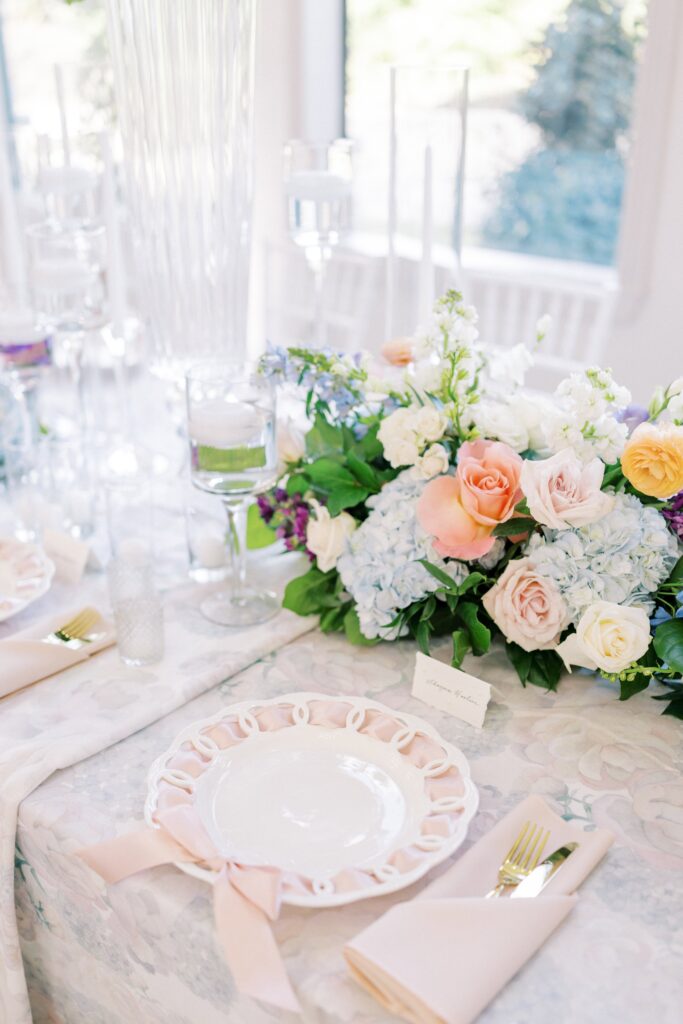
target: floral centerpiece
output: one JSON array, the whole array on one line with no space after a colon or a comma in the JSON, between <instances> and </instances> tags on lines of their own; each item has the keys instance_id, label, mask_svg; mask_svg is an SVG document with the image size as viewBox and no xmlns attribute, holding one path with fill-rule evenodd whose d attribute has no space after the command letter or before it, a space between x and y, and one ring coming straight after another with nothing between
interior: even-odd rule
<instances>
[{"instance_id":1,"label":"floral centerpiece","mask_svg":"<svg viewBox=\"0 0 683 1024\"><path fill-rule=\"evenodd\" d=\"M287 587L284 605L300 614L318 613L322 631L344 630L352 642L365 644L411 636L426 654L434 637L452 636L452 664L459 667L467 653L483 655L499 635L522 682L555 689L564 669L589 669L620 685L621 700L647 687L653 679L667 685L654 699L667 701L665 713L683 717L683 378L655 394L648 410L632 406L629 392L614 381L610 371L594 367L567 377L552 396L523 391L524 377L544 336L541 324L534 346L495 350L479 342L476 311L452 290L437 302L431 321L414 337L385 345L382 367L369 359L300 348L272 351L264 357L262 370L304 392L307 421L304 431L285 424L280 437L284 471L276 489L260 499L260 512L289 548L307 551L312 566Z\"/></svg>"}]
</instances>

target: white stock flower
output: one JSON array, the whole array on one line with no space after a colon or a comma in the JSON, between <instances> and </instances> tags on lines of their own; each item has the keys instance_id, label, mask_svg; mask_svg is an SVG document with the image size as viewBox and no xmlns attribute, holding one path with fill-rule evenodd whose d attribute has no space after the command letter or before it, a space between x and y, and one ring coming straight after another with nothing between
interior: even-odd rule
<instances>
[{"instance_id":1,"label":"white stock flower","mask_svg":"<svg viewBox=\"0 0 683 1024\"><path fill-rule=\"evenodd\" d=\"M549 448L555 452L570 446L583 461L588 461L597 455L610 465L620 457L628 436L628 425L615 420L615 414L626 407L631 401L630 391L615 382L609 370L593 367L582 373L572 374L559 385L556 391L558 414L548 431Z\"/></svg>"},{"instance_id":2,"label":"white stock flower","mask_svg":"<svg viewBox=\"0 0 683 1024\"><path fill-rule=\"evenodd\" d=\"M619 673L644 655L651 643L650 622L645 609L625 606L606 601L599 601L590 605L584 612L576 626L576 631L558 646L557 650L569 670L574 666L611 673Z\"/></svg>"},{"instance_id":3,"label":"white stock flower","mask_svg":"<svg viewBox=\"0 0 683 1024\"><path fill-rule=\"evenodd\" d=\"M390 625L398 612L438 589L440 584L420 563L420 559L426 559L444 570L458 583L468 575L469 570L462 562L442 559L433 548L431 538L418 523L415 512L417 502L426 482L415 478L412 470L405 470L367 501L371 513L350 539L346 550L339 559L337 567L345 587L354 599L362 633L369 638L394 639L407 631Z\"/></svg>"},{"instance_id":4,"label":"white stock flower","mask_svg":"<svg viewBox=\"0 0 683 1024\"><path fill-rule=\"evenodd\" d=\"M507 444L517 452L525 451L529 445L529 432L524 422L518 415L512 404L503 400L485 400L478 403L473 409L472 413L474 425L483 438L501 441Z\"/></svg>"},{"instance_id":5,"label":"white stock flower","mask_svg":"<svg viewBox=\"0 0 683 1024\"><path fill-rule=\"evenodd\" d=\"M443 445L436 443L427 448L423 455L419 457L412 470L413 474L419 479L428 480L440 474L447 472L449 465L449 458L448 453Z\"/></svg>"},{"instance_id":6,"label":"white stock flower","mask_svg":"<svg viewBox=\"0 0 683 1024\"><path fill-rule=\"evenodd\" d=\"M307 548L316 556L318 567L322 572L326 572L334 568L346 545L347 539L356 530L358 523L348 512L342 512L334 517L330 516L329 510L317 502L311 502L314 515L308 520L306 539Z\"/></svg>"},{"instance_id":7,"label":"white stock flower","mask_svg":"<svg viewBox=\"0 0 683 1024\"><path fill-rule=\"evenodd\" d=\"M519 344L510 348L491 348L486 351L486 364L484 374L484 389L488 391L492 389L487 385L491 383L505 389L508 394L512 388L523 386L527 370L533 366L534 356L525 344Z\"/></svg>"},{"instance_id":8,"label":"white stock flower","mask_svg":"<svg viewBox=\"0 0 683 1024\"><path fill-rule=\"evenodd\" d=\"M596 458L584 465L571 449L565 449L548 458L541 460L525 460L522 468L520 484L533 518L544 526L560 530L570 527L584 526L599 519L613 508L614 496L600 491L605 467L602 461Z\"/></svg>"}]
</instances>

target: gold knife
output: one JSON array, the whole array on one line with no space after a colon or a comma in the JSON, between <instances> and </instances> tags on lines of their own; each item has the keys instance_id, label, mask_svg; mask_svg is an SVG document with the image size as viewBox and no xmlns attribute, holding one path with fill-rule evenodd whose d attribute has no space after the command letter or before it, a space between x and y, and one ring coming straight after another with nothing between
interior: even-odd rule
<instances>
[{"instance_id":1,"label":"gold knife","mask_svg":"<svg viewBox=\"0 0 683 1024\"><path fill-rule=\"evenodd\" d=\"M520 883L513 889L510 898L523 897L532 897L537 896L566 861L572 852L580 845L574 841L557 849L543 861Z\"/></svg>"}]
</instances>

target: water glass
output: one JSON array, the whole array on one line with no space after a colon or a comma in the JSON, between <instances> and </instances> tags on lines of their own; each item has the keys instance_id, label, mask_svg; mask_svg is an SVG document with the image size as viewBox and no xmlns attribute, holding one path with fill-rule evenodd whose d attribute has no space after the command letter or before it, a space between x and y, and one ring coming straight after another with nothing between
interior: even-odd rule
<instances>
[{"instance_id":1,"label":"water glass","mask_svg":"<svg viewBox=\"0 0 683 1024\"><path fill-rule=\"evenodd\" d=\"M192 579L204 583L224 580L229 572L229 563L226 545L226 522L220 500L188 484L184 508L189 564L189 573Z\"/></svg>"},{"instance_id":2,"label":"water glass","mask_svg":"<svg viewBox=\"0 0 683 1024\"><path fill-rule=\"evenodd\" d=\"M50 507L59 510L60 528L78 539L88 538L94 532L95 520L95 490L91 462L85 439L80 435L65 436L48 435L40 438L43 492Z\"/></svg>"},{"instance_id":3,"label":"water glass","mask_svg":"<svg viewBox=\"0 0 683 1024\"><path fill-rule=\"evenodd\" d=\"M29 283L34 309L59 331L78 332L100 328L107 322L106 235L104 225L88 225L68 227L46 221L31 225L26 230L29 266Z\"/></svg>"},{"instance_id":4,"label":"water glass","mask_svg":"<svg viewBox=\"0 0 683 1024\"><path fill-rule=\"evenodd\" d=\"M192 483L199 489L222 498L228 517L227 529L232 575L229 590L211 595L202 602L201 610L209 620L223 625L244 626L265 621L277 613L279 605L274 593L257 591L246 584L246 510L252 497L267 489L275 481L277 470L275 391L270 381L261 375L253 364L213 360L196 366L187 376L188 431Z\"/></svg>"},{"instance_id":5,"label":"water glass","mask_svg":"<svg viewBox=\"0 0 683 1024\"><path fill-rule=\"evenodd\" d=\"M119 654L124 663L131 666L145 666L159 661L163 657L164 645L163 610L160 598L155 586L153 568L151 560L143 558L139 560L123 557L113 559L109 564L107 572L110 598L116 629Z\"/></svg>"}]
</instances>

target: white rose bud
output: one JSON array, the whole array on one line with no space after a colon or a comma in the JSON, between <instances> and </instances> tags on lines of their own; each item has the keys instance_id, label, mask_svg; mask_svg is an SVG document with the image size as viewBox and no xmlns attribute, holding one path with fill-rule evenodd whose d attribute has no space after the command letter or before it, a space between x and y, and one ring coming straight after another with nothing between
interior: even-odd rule
<instances>
[{"instance_id":1,"label":"white rose bud","mask_svg":"<svg viewBox=\"0 0 683 1024\"><path fill-rule=\"evenodd\" d=\"M650 644L651 639L649 619L644 609L603 601L598 601L589 606L579 620L575 633L571 635L556 648L569 671L574 666L611 673L619 673L644 655Z\"/></svg>"},{"instance_id":2,"label":"white rose bud","mask_svg":"<svg viewBox=\"0 0 683 1024\"><path fill-rule=\"evenodd\" d=\"M419 478L427 480L444 473L449 469L449 459L447 450L440 444L432 444L416 462L413 471L414 475Z\"/></svg>"},{"instance_id":3,"label":"white rose bud","mask_svg":"<svg viewBox=\"0 0 683 1024\"><path fill-rule=\"evenodd\" d=\"M384 452L385 457L393 468L397 468L415 465L418 461L419 457L419 450L414 440L406 439L399 439L386 444L385 443Z\"/></svg>"},{"instance_id":4,"label":"white rose bud","mask_svg":"<svg viewBox=\"0 0 683 1024\"><path fill-rule=\"evenodd\" d=\"M305 437L304 432L294 425L292 421L288 420L278 421L277 432L277 449L280 460L286 463L297 462L305 455Z\"/></svg>"},{"instance_id":5,"label":"white rose bud","mask_svg":"<svg viewBox=\"0 0 683 1024\"><path fill-rule=\"evenodd\" d=\"M354 531L358 525L357 521L347 512L343 512L332 518L327 508L317 503L313 505L314 517L310 518L307 526L306 543L309 550L316 556L318 568L323 572L327 572L335 567L340 556L344 551L347 539Z\"/></svg>"},{"instance_id":6,"label":"white rose bud","mask_svg":"<svg viewBox=\"0 0 683 1024\"><path fill-rule=\"evenodd\" d=\"M416 434L427 442L434 442L442 438L448 424L447 417L433 405L424 405L414 414L413 421L413 428Z\"/></svg>"}]
</instances>

